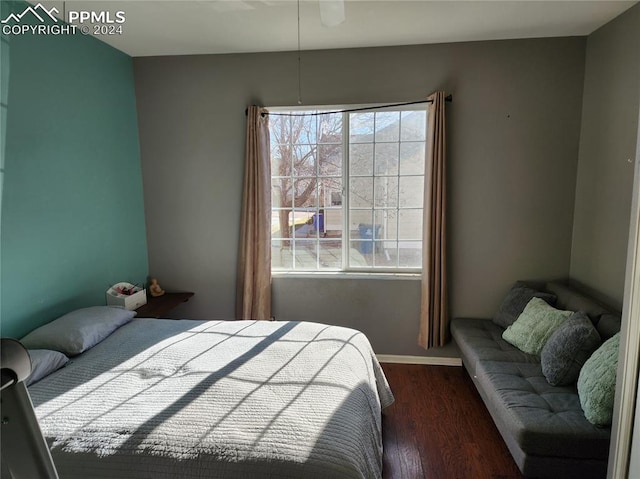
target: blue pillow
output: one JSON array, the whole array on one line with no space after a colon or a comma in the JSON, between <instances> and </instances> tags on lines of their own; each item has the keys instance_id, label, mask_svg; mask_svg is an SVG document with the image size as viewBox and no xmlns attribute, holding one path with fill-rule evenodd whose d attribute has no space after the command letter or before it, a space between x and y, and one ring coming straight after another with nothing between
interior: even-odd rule
<instances>
[{"instance_id":1,"label":"blue pillow","mask_svg":"<svg viewBox=\"0 0 640 479\"><path fill-rule=\"evenodd\" d=\"M29 349L45 349L59 351L69 356L77 355L91 348L103 340L119 327L132 320L136 313L122 308L105 306L95 306L76 310L38 328L30 333L21 340L22 344Z\"/></svg>"},{"instance_id":2,"label":"blue pillow","mask_svg":"<svg viewBox=\"0 0 640 479\"><path fill-rule=\"evenodd\" d=\"M66 365L70 358L58 351L36 349L34 350L28 350L31 362L32 371L25 381L25 385L28 386L38 381Z\"/></svg>"}]
</instances>

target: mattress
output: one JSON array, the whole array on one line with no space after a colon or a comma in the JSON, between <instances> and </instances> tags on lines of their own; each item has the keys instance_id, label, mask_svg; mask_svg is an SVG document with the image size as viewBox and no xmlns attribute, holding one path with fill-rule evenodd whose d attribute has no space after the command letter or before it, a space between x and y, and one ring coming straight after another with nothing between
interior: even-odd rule
<instances>
[{"instance_id":1,"label":"mattress","mask_svg":"<svg viewBox=\"0 0 640 479\"><path fill-rule=\"evenodd\" d=\"M61 478L243 478L380 478L382 466L381 410L394 402L392 393L366 337L357 330L308 322L212 321L136 319L117 330L97 346L70 361L67 366L28 388L36 413Z\"/></svg>"}]
</instances>

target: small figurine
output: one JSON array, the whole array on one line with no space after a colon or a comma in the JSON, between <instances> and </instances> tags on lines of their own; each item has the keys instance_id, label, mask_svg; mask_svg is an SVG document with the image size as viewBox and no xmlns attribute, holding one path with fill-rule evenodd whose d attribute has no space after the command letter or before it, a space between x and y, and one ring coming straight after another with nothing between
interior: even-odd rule
<instances>
[{"instance_id":1,"label":"small figurine","mask_svg":"<svg viewBox=\"0 0 640 479\"><path fill-rule=\"evenodd\" d=\"M152 297L157 297L161 296L166 293L165 292L160 286L156 278L152 278L151 277L150 282L149 290Z\"/></svg>"}]
</instances>

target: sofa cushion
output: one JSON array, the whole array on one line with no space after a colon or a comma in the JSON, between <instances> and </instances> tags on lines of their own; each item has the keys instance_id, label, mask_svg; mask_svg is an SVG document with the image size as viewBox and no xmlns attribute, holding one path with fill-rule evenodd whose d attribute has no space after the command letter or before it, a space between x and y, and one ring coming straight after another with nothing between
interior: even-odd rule
<instances>
[{"instance_id":1,"label":"sofa cushion","mask_svg":"<svg viewBox=\"0 0 640 479\"><path fill-rule=\"evenodd\" d=\"M576 311L582 311L586 313L596 326L600 318L604 313L611 312L601 304L595 300L577 291L566 284L559 282L550 282L546 284L546 289L555 294L557 298L556 307L567 310Z\"/></svg>"},{"instance_id":2,"label":"sofa cushion","mask_svg":"<svg viewBox=\"0 0 640 479\"><path fill-rule=\"evenodd\" d=\"M541 354L541 365L544 376L551 385L568 385L577 381L581 368L594 351L600 346L601 342L600 336L585 312L577 312L570 316L551 336L543 348Z\"/></svg>"},{"instance_id":3,"label":"sofa cushion","mask_svg":"<svg viewBox=\"0 0 640 479\"><path fill-rule=\"evenodd\" d=\"M620 337L619 333L606 341L587 361L580 372L577 386L580 402L586 417L591 423L602 426L611 425L614 403Z\"/></svg>"},{"instance_id":4,"label":"sofa cushion","mask_svg":"<svg viewBox=\"0 0 640 479\"><path fill-rule=\"evenodd\" d=\"M471 375L475 374L476 362L485 360L530 363L536 363L540 361L537 356L526 354L504 340L502 336L504 329L498 326L488 319L454 318L451 322L451 332L461 352L461 357Z\"/></svg>"},{"instance_id":5,"label":"sofa cushion","mask_svg":"<svg viewBox=\"0 0 640 479\"><path fill-rule=\"evenodd\" d=\"M601 337L603 341L605 341L612 337L617 333L620 332L621 324L621 316L616 314L610 313L605 313L600 316L600 319L597 323L596 328Z\"/></svg>"},{"instance_id":6,"label":"sofa cushion","mask_svg":"<svg viewBox=\"0 0 640 479\"><path fill-rule=\"evenodd\" d=\"M532 456L545 456L566 458L607 459L609 450L610 429L597 427L587 421L581 408L575 386L551 386L542 373L540 364L491 361L482 361L477 364L476 375L476 383L501 432L511 436L525 453Z\"/></svg>"},{"instance_id":7,"label":"sofa cushion","mask_svg":"<svg viewBox=\"0 0 640 479\"><path fill-rule=\"evenodd\" d=\"M501 327L506 328L515 322L526 306L533 297L541 298L551 305L555 304L556 299L554 294L539 291L530 287L526 284L522 282L517 282L506 295L502 303L493 318L493 322Z\"/></svg>"},{"instance_id":8,"label":"sofa cushion","mask_svg":"<svg viewBox=\"0 0 640 479\"><path fill-rule=\"evenodd\" d=\"M564 311L554 308L541 298L533 297L526 306L522 313L514 323L506 329L502 336L506 341L515 346L525 353L539 355L548 339L553 333L567 318L574 313L571 311Z\"/></svg>"}]
</instances>

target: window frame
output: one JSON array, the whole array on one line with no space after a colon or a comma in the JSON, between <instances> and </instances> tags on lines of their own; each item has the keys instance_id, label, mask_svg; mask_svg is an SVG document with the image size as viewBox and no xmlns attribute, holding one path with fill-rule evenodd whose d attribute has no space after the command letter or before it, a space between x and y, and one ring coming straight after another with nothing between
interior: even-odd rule
<instances>
[{"instance_id":1,"label":"window frame","mask_svg":"<svg viewBox=\"0 0 640 479\"><path fill-rule=\"evenodd\" d=\"M424 157L425 161L425 169L421 175L401 175L399 167L397 176L398 180L403 176L423 177L423 195L426 176L426 170L429 116L427 101L423 103L391 106L385 103L340 105L319 105L271 106L265 108L271 113L295 113L314 112L339 113L343 114L342 123L342 175L341 208L342 224L341 249L342 255L341 268L337 269L328 268L324 269L295 269L295 258L291 268L273 269L273 259L271 265L271 272L273 276L291 277L351 277L385 279L411 279L422 276L422 264L418 267L360 267L351 265L349 254L352 241L350 227L351 203L350 186L351 175L349 151L350 143L351 122L350 114L357 110L357 113L392 112L425 111ZM414 207L402 208L398 205L394 210L398 212L404 209L422 210L424 215L424 205L420 208ZM375 184L375 168L370 175L357 175L356 177L370 177ZM376 209L374 196L371 207L372 215ZM399 149L402 142L400 131L397 142ZM422 234L419 242L422 249L424 238ZM316 178L324 178L318 172L316 167ZM320 244L320 238L313 239L316 245ZM399 231L399 224L396 223L396 236ZM318 204L315 211L319 211L322 207ZM401 240L396 237L395 243L399 244ZM271 204L271 212L275 211ZM273 181L274 176L272 171L271 177ZM292 173L291 178L296 178ZM295 237L290 238L294 241Z\"/></svg>"}]
</instances>

